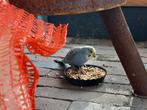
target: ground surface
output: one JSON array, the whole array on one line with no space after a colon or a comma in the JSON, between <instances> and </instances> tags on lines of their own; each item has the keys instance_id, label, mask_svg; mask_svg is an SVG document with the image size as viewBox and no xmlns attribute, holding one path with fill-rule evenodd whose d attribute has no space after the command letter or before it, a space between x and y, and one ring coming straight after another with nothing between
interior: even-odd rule
<instances>
[{"instance_id":1,"label":"ground surface","mask_svg":"<svg viewBox=\"0 0 147 110\"><path fill-rule=\"evenodd\" d=\"M147 110L147 99L140 98L132 96L132 89L125 73L114 49L112 46L111 42L106 40L82 40L84 39L76 40L68 39L67 45L62 49L52 56L47 58L36 55L28 54L30 53L26 52L27 54L33 61L38 68L40 72L40 79L38 87L36 93L36 99L37 109L40 110ZM57 64L52 60L56 59L63 58L66 54L71 48L80 46L86 44L90 44L94 45L97 51L97 55L98 55L97 61L90 61L87 63L98 65L104 67L108 72L103 84L101 86L85 87L80 87L74 86L67 82L65 79L63 75L63 69ZM147 52L146 43L137 43L137 46L139 50L141 56L146 67L147 67Z\"/></svg>"}]
</instances>

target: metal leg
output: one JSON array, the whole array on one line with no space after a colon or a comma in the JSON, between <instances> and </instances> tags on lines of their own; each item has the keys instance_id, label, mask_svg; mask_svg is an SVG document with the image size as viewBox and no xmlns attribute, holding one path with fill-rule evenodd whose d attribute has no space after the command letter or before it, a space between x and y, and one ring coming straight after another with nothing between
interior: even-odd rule
<instances>
[{"instance_id":1,"label":"metal leg","mask_svg":"<svg viewBox=\"0 0 147 110\"><path fill-rule=\"evenodd\" d=\"M124 68L126 72L132 86L136 95L143 96L147 96L147 73L144 66L142 61L137 50L136 46L128 26L125 20L124 16L120 7L119 8L115 8L110 10L102 11L101 14L102 17L110 35L110 37L112 41L117 53Z\"/></svg>"}]
</instances>

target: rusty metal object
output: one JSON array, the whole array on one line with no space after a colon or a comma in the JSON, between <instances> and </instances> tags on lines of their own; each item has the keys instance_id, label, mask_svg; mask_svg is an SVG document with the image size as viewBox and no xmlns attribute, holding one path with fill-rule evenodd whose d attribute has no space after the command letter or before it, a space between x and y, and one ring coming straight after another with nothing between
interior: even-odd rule
<instances>
[{"instance_id":1,"label":"rusty metal object","mask_svg":"<svg viewBox=\"0 0 147 110\"><path fill-rule=\"evenodd\" d=\"M136 47L132 36L129 29L122 12L120 8L116 8L126 3L126 0L9 0L10 2L20 8L22 8L36 15L56 15L73 14L90 12L97 11L102 11L101 14L107 27L111 37L111 39L119 57L122 64L126 72L132 86L134 90L134 93L141 96L147 96L147 84L146 86L147 80L147 74Z\"/></svg>"},{"instance_id":2,"label":"rusty metal object","mask_svg":"<svg viewBox=\"0 0 147 110\"><path fill-rule=\"evenodd\" d=\"M147 96L147 73L144 66L142 61L140 57L136 47L132 36L128 26L126 22L123 14L120 8L113 8L115 9L108 10L101 12L101 15L103 19L110 34L111 39L119 57L124 68L126 72L132 86L134 90L134 93L140 96Z\"/></svg>"},{"instance_id":3,"label":"rusty metal object","mask_svg":"<svg viewBox=\"0 0 147 110\"><path fill-rule=\"evenodd\" d=\"M99 11L109 9L120 6L126 3L126 0L9 0L10 3L15 5L16 6L20 8L22 8L36 15L62 15L67 14L84 13L88 12Z\"/></svg>"}]
</instances>

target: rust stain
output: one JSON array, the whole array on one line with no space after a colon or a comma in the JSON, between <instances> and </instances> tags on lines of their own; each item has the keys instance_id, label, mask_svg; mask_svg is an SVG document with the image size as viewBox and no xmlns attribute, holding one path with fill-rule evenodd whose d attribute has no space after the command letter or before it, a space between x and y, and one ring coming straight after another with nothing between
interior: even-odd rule
<instances>
[{"instance_id":1,"label":"rust stain","mask_svg":"<svg viewBox=\"0 0 147 110\"><path fill-rule=\"evenodd\" d=\"M147 0L128 0L127 2L127 6L147 6Z\"/></svg>"},{"instance_id":2,"label":"rust stain","mask_svg":"<svg viewBox=\"0 0 147 110\"><path fill-rule=\"evenodd\" d=\"M22 8L36 15L56 15L73 14L82 13L98 11L109 9L123 5L126 3L126 0L94 0L38 0L40 1L31 0L27 1L23 0L9 0L11 4L13 4L20 8Z\"/></svg>"}]
</instances>

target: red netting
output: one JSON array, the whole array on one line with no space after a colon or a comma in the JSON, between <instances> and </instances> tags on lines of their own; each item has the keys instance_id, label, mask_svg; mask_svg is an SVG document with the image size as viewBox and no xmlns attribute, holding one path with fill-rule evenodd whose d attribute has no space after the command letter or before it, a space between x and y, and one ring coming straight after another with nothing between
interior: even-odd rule
<instances>
[{"instance_id":1,"label":"red netting","mask_svg":"<svg viewBox=\"0 0 147 110\"><path fill-rule=\"evenodd\" d=\"M63 25L58 25L60 26L56 27L52 24L48 24L42 21L38 20L32 15L21 9L19 9L5 2L3 1L5 0L0 0L0 110L31 110L35 109L34 94L37 82L38 82L38 72L34 65L28 57L23 52L25 47L27 47L31 52L35 54L39 54L44 56L48 56L53 54L58 50L64 46L66 39L67 29L67 25L61 26Z\"/></svg>"}]
</instances>

